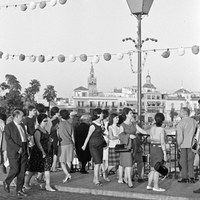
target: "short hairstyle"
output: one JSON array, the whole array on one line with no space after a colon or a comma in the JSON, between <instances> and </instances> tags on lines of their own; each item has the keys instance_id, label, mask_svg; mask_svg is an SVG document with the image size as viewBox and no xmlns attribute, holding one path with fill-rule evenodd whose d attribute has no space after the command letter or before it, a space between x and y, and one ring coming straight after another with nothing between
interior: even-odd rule
<instances>
[{"instance_id":1,"label":"short hairstyle","mask_svg":"<svg viewBox=\"0 0 200 200\"><path fill-rule=\"evenodd\" d=\"M4 121L5 123L7 118L6 114L2 113L0 113L0 119Z\"/></svg>"},{"instance_id":2,"label":"short hairstyle","mask_svg":"<svg viewBox=\"0 0 200 200\"><path fill-rule=\"evenodd\" d=\"M113 124L113 119L119 115L116 113L111 113L108 119L108 124L111 125Z\"/></svg>"},{"instance_id":3,"label":"short hairstyle","mask_svg":"<svg viewBox=\"0 0 200 200\"><path fill-rule=\"evenodd\" d=\"M45 113L46 112L45 107L42 103L38 103L36 106L36 110L37 109L39 113Z\"/></svg>"},{"instance_id":4,"label":"short hairstyle","mask_svg":"<svg viewBox=\"0 0 200 200\"><path fill-rule=\"evenodd\" d=\"M95 120L99 118L98 114L99 115L102 113L102 109L100 108L95 108L93 111L92 121L93 120Z\"/></svg>"},{"instance_id":5,"label":"short hairstyle","mask_svg":"<svg viewBox=\"0 0 200 200\"><path fill-rule=\"evenodd\" d=\"M53 116L58 113L59 113L59 108L55 106L56 107L52 107L50 111L50 115Z\"/></svg>"},{"instance_id":6,"label":"short hairstyle","mask_svg":"<svg viewBox=\"0 0 200 200\"><path fill-rule=\"evenodd\" d=\"M106 119L109 115L109 111L107 109L103 109L105 110L102 110L104 117L103 115L103 119Z\"/></svg>"},{"instance_id":7,"label":"short hairstyle","mask_svg":"<svg viewBox=\"0 0 200 200\"><path fill-rule=\"evenodd\" d=\"M113 119L119 115L116 113L111 113L109 116L108 122L108 126L112 125L113 123Z\"/></svg>"},{"instance_id":8,"label":"short hairstyle","mask_svg":"<svg viewBox=\"0 0 200 200\"><path fill-rule=\"evenodd\" d=\"M69 119L69 112L65 109L64 109L60 111L60 114L61 118L65 119L65 120Z\"/></svg>"},{"instance_id":9,"label":"short hairstyle","mask_svg":"<svg viewBox=\"0 0 200 200\"><path fill-rule=\"evenodd\" d=\"M189 117L190 115L190 109L187 107L182 107L182 109Z\"/></svg>"},{"instance_id":10,"label":"short hairstyle","mask_svg":"<svg viewBox=\"0 0 200 200\"><path fill-rule=\"evenodd\" d=\"M89 114L85 114L81 116L80 119L81 122L87 121L91 119L91 116Z\"/></svg>"},{"instance_id":11,"label":"short hairstyle","mask_svg":"<svg viewBox=\"0 0 200 200\"><path fill-rule=\"evenodd\" d=\"M131 110L132 112L132 109L128 107L124 107L122 111L123 122L125 119L126 121L126 116Z\"/></svg>"},{"instance_id":12,"label":"short hairstyle","mask_svg":"<svg viewBox=\"0 0 200 200\"><path fill-rule=\"evenodd\" d=\"M164 115L162 114L164 113L156 113L155 118L156 125L157 127L161 127L163 122L165 119Z\"/></svg>"},{"instance_id":13,"label":"short hairstyle","mask_svg":"<svg viewBox=\"0 0 200 200\"><path fill-rule=\"evenodd\" d=\"M27 109L29 111L33 111L31 110L36 109L35 106L31 105L29 105Z\"/></svg>"},{"instance_id":14,"label":"short hairstyle","mask_svg":"<svg viewBox=\"0 0 200 200\"><path fill-rule=\"evenodd\" d=\"M37 120L40 125L42 121L46 118L47 118L47 115L43 113L41 113L37 116Z\"/></svg>"},{"instance_id":15,"label":"short hairstyle","mask_svg":"<svg viewBox=\"0 0 200 200\"><path fill-rule=\"evenodd\" d=\"M16 117L21 114L21 111L24 115L24 111L22 110L23 109L18 108L14 109L14 110L12 114L13 118Z\"/></svg>"}]
</instances>

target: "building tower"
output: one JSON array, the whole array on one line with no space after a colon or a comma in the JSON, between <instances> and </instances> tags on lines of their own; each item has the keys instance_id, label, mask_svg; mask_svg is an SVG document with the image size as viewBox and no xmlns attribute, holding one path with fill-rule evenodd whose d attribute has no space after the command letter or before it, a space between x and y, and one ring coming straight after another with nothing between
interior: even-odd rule
<instances>
[{"instance_id":1,"label":"building tower","mask_svg":"<svg viewBox=\"0 0 200 200\"><path fill-rule=\"evenodd\" d=\"M94 76L94 69L93 64L91 61L90 75L88 79L88 84L89 96L96 96L98 95L97 88L97 81L95 77Z\"/></svg>"}]
</instances>

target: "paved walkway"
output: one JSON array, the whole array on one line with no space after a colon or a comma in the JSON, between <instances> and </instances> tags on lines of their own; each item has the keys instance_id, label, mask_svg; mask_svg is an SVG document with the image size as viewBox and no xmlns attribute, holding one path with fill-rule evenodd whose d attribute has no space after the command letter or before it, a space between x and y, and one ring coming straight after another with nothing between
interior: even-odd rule
<instances>
[{"instance_id":1,"label":"paved walkway","mask_svg":"<svg viewBox=\"0 0 200 200\"><path fill-rule=\"evenodd\" d=\"M200 194L194 194L192 191L200 187L200 181L194 184L184 183L177 183L177 179L166 179L160 182L160 187L164 188L167 190L161 193L147 190L146 189L147 182L141 183L134 182L134 188L128 188L126 184L121 184L117 183L116 175L110 175L111 182L106 182L102 179L103 186L95 186L92 182L93 175L93 171L91 169L88 174L82 174L78 172L72 174L72 179L67 182L63 184L62 182L64 175L62 171L58 172L51 173L51 185L55 187L57 190L65 192L82 193L87 193L96 195L100 195L113 196L127 198L147 199L174 200L192 200L200 198ZM7 176L0 171L0 185L2 185L4 178ZM33 179L32 181L33 185L35 183Z\"/></svg>"}]
</instances>

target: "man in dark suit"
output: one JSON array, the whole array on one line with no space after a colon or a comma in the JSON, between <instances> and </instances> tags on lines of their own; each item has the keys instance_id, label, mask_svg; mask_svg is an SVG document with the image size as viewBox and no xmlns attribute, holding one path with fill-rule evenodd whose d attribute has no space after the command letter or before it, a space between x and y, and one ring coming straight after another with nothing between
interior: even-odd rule
<instances>
[{"instance_id":1,"label":"man in dark suit","mask_svg":"<svg viewBox=\"0 0 200 200\"><path fill-rule=\"evenodd\" d=\"M10 170L7 177L3 183L4 187L4 190L9 193L10 191L10 184L15 177L17 177L16 194L16 195L20 197L26 196L28 195L24 192L22 190L24 182L26 168L27 158L28 160L27 147L27 138L25 128L23 124L21 123L24 115L22 110L18 109L16 109L13 113L13 121L6 125L5 128L5 136L7 144L7 156L9 161L10 169Z\"/></svg>"}]
</instances>

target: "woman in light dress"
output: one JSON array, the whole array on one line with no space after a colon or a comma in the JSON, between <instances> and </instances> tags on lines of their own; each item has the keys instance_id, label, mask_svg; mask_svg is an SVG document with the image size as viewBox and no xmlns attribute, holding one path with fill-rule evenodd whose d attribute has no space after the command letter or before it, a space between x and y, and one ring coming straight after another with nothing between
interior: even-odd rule
<instances>
[{"instance_id":1,"label":"woman in light dress","mask_svg":"<svg viewBox=\"0 0 200 200\"><path fill-rule=\"evenodd\" d=\"M63 182L64 183L70 179L71 179L70 171L73 158L74 148L74 137L72 124L68 121L69 117L69 112L66 110L64 109L60 111L60 114L61 120L58 126L58 136L60 143L59 147L58 148L58 156L61 167L65 175L65 179L64 177Z\"/></svg>"}]
</instances>

